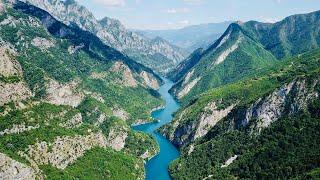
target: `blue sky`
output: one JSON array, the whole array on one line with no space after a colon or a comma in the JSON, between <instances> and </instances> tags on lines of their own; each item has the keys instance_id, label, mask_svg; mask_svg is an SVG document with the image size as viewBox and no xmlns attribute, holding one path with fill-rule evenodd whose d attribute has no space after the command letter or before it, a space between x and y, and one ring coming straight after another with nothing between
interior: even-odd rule
<instances>
[{"instance_id":1,"label":"blue sky","mask_svg":"<svg viewBox=\"0 0 320 180\"><path fill-rule=\"evenodd\" d=\"M214 22L220 22L228 20L239 20L243 21L254 20L269 22L274 22L280 20L285 17L294 14L312 12L310 11L320 10L320 0L77 0L83 5L93 12L95 16L99 19L106 16L118 19L128 28L139 29L168 29L179 28L190 25Z\"/></svg>"}]
</instances>

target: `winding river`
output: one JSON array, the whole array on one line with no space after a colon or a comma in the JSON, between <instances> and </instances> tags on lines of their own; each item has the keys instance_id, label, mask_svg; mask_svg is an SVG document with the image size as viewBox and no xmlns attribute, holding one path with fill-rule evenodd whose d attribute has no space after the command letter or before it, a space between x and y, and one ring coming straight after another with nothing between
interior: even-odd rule
<instances>
[{"instance_id":1,"label":"winding river","mask_svg":"<svg viewBox=\"0 0 320 180\"><path fill-rule=\"evenodd\" d=\"M157 110L152 113L152 117L160 121L159 122L146 124L133 127L134 130L141 131L147 133L151 135L155 138L158 143L160 147L160 153L147 162L145 166L146 172L146 180L167 180L171 179L168 172L168 166L170 162L179 157L180 154L176 147L169 141L157 132L156 131L159 127L171 122L172 118L172 114L177 111L180 106L178 102L168 93L169 89L175 84L167 79L163 78L164 84L160 87L159 92L164 100L166 101L166 105L164 109Z\"/></svg>"}]
</instances>

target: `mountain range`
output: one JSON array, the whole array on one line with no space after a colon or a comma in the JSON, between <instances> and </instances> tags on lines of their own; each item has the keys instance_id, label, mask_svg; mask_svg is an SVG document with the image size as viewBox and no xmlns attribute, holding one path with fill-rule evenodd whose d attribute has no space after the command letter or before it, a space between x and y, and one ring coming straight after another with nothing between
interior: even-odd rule
<instances>
[{"instance_id":1,"label":"mountain range","mask_svg":"<svg viewBox=\"0 0 320 180\"><path fill-rule=\"evenodd\" d=\"M149 39L134 32L128 30L122 25L120 21L106 17L100 20L97 20L90 11L83 6L79 5L75 0L68 0L64 1L56 0L24 0L27 2L45 10L55 17L57 19L68 25L77 26L82 29L91 32L101 39L103 42L125 54L142 64L153 69L159 73L164 74L169 71L178 63L184 59L186 54L183 50L175 46L160 38L153 39Z\"/></svg>"},{"instance_id":2,"label":"mountain range","mask_svg":"<svg viewBox=\"0 0 320 180\"><path fill-rule=\"evenodd\" d=\"M178 82L171 91L181 100L187 99L189 100L196 95L201 93L209 89L221 86L255 74L256 71L263 69L283 59L297 55L318 48L320 43L319 36L319 27L320 23L319 18L320 12L318 11L313 13L290 16L279 22L273 24L267 23L262 23L251 21L245 23L239 22L231 24L220 38L212 45L208 49L204 50L199 54L199 51L191 55L187 60L180 63L175 70L168 74L170 78Z\"/></svg>"},{"instance_id":3,"label":"mountain range","mask_svg":"<svg viewBox=\"0 0 320 180\"><path fill-rule=\"evenodd\" d=\"M181 157L171 164L169 170L173 179L279 179L317 179L319 175L319 159L316 154L320 154L318 145L319 141L318 134L320 115L320 82L320 67L320 49L300 55L275 64L257 73L253 77L208 90L176 112L174 121L158 130L181 150Z\"/></svg>"},{"instance_id":4,"label":"mountain range","mask_svg":"<svg viewBox=\"0 0 320 180\"><path fill-rule=\"evenodd\" d=\"M145 36L149 38L153 38L160 37L177 46L184 49L188 52L191 52L199 48L206 48L210 45L222 35L225 30L232 22L230 21L225 21L227 22L202 24L198 25L188 26L181 29L165 30L135 30L136 32Z\"/></svg>"},{"instance_id":5,"label":"mountain range","mask_svg":"<svg viewBox=\"0 0 320 180\"><path fill-rule=\"evenodd\" d=\"M182 103L183 107L176 113L173 121L158 130L181 150L182 154L180 158L172 163L169 169L173 179L313 179L319 178L319 158L313 155L320 153L318 146L318 132L320 116L320 82L320 56L319 52L320 38L319 30L320 16L320 11L310 13L294 15L276 23L262 23L254 21L232 23L220 38L207 49L198 49L185 60L178 65L168 76L178 83L170 90Z\"/></svg>"},{"instance_id":6,"label":"mountain range","mask_svg":"<svg viewBox=\"0 0 320 180\"><path fill-rule=\"evenodd\" d=\"M320 179L320 173L320 21L320 11L290 16L276 23L264 23L255 21L208 24L167 31L144 31L134 32L126 29L118 20L106 18L98 20L84 7L73 0L0 0L0 179L144 179L146 175L145 163L154 157L159 158L160 147L155 137L132 129L135 125L155 125L158 120L150 117L150 113L166 105L158 91L165 82L160 75L165 75L176 84L169 90L181 106L172 116L174 120L156 130L180 150L179 158L171 162L168 170L172 179ZM186 51L192 51L188 57Z\"/></svg>"}]
</instances>

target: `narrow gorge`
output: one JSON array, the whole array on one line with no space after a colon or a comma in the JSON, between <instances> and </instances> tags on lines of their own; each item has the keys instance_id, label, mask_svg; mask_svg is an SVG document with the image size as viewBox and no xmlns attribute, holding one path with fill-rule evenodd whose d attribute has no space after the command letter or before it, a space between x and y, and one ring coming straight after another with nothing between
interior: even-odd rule
<instances>
[{"instance_id":1,"label":"narrow gorge","mask_svg":"<svg viewBox=\"0 0 320 180\"><path fill-rule=\"evenodd\" d=\"M146 170L146 180L167 180L171 178L168 172L168 167L171 162L179 157L180 154L177 148L167 139L157 132L158 128L166 124L171 122L173 118L172 114L178 110L180 106L178 102L174 98L168 91L174 84L173 82L167 79L163 78L164 84L160 87L159 92L166 103L164 107L153 112L152 111L152 116L157 122L146 124L135 126L133 128L134 130L141 131L147 133L151 135L155 138L158 143L160 147L160 153L155 156L148 161L145 166Z\"/></svg>"},{"instance_id":2,"label":"narrow gorge","mask_svg":"<svg viewBox=\"0 0 320 180\"><path fill-rule=\"evenodd\" d=\"M233 0L232 5L240 10L230 12L230 1L191 0L153 1L131 0L0 0L0 180L74 180L101 180L172 180L255 179L320 179L320 0L296 1L263 1L249 0L245 3ZM277 16L278 22L268 23L265 18ZM272 11L264 11L265 7L272 7ZM240 18L236 21L229 21L231 17Z\"/></svg>"}]
</instances>

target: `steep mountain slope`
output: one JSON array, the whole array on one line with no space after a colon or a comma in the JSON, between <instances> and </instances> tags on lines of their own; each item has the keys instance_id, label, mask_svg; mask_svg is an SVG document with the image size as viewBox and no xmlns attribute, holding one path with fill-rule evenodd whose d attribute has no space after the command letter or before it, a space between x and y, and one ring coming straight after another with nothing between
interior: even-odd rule
<instances>
[{"instance_id":1,"label":"steep mountain slope","mask_svg":"<svg viewBox=\"0 0 320 180\"><path fill-rule=\"evenodd\" d=\"M210 47L200 55L196 53L196 57L188 59L194 59L199 58L193 62L198 62L192 67L184 67L185 61L178 65L178 69L172 71L176 73L169 73L171 79L175 80L179 79L177 85L171 90L177 97L183 101L187 102L195 96L211 88L217 87L253 75L255 71L269 66L278 60L288 57L300 54L319 47L320 42L319 27L320 11L301 15L294 15L274 24L261 23L252 21L245 23L238 22L231 24L224 34Z\"/></svg>"},{"instance_id":2,"label":"steep mountain slope","mask_svg":"<svg viewBox=\"0 0 320 180\"><path fill-rule=\"evenodd\" d=\"M68 26L58 21L46 12L34 6L18 1L7 1L4 5L1 0L0 29L0 151L0 177L11 179L24 177L32 179L51 178L77 178L82 179L107 177L111 179L118 179L122 177L130 179L144 179L144 173L143 160L154 156L159 150L154 139L146 135L131 131L130 124L152 121L149 116L152 109L162 105L159 95L156 91L162 81L151 70L136 62L105 44L93 34L76 27Z\"/></svg>"},{"instance_id":3,"label":"steep mountain slope","mask_svg":"<svg viewBox=\"0 0 320 180\"><path fill-rule=\"evenodd\" d=\"M224 34L209 48L200 55L195 53L196 57L191 57L196 64L186 71L187 68L183 62L177 67L184 71L178 71L170 78L175 80L182 77L178 82L171 90L177 97L183 101L187 102L197 95L209 89L233 82L250 75L251 74L260 69L271 65L276 62L276 60L273 55L264 49L263 46L252 39L243 31L240 25L236 24L231 24Z\"/></svg>"},{"instance_id":4,"label":"steep mountain slope","mask_svg":"<svg viewBox=\"0 0 320 180\"><path fill-rule=\"evenodd\" d=\"M204 24L189 26L181 29L167 30L137 30L137 32L141 34L150 38L154 38L158 36L159 36L164 39L177 46L185 49L191 52L199 48L205 48L205 49L210 45L214 43L214 41L218 39L232 22L228 21L225 22Z\"/></svg>"},{"instance_id":5,"label":"steep mountain slope","mask_svg":"<svg viewBox=\"0 0 320 180\"><path fill-rule=\"evenodd\" d=\"M183 51L178 48L173 46L165 41L153 41L128 30L117 20L106 17L99 21L95 19L92 13L90 12L84 7L78 4L73 0L62 1L58 0L24 0L30 3L45 10L64 23L71 25L75 25L98 36L104 43L126 54L137 61L161 73L166 73L173 67L183 59L185 55Z\"/></svg>"},{"instance_id":6,"label":"steep mountain slope","mask_svg":"<svg viewBox=\"0 0 320 180\"><path fill-rule=\"evenodd\" d=\"M162 128L161 132L182 150L182 156L170 166L170 172L174 179L251 179L274 179L283 178L287 179L294 178L300 179L311 178L312 174L316 174L320 165L319 155L320 151L318 147L320 135L318 131L320 121L320 49L279 63L270 68L259 71L254 78L251 78L208 91L175 114L175 120L169 125Z\"/></svg>"},{"instance_id":7,"label":"steep mountain slope","mask_svg":"<svg viewBox=\"0 0 320 180\"><path fill-rule=\"evenodd\" d=\"M190 55L188 58L183 61L176 67L174 71L169 72L167 75L169 77L175 82L179 81L184 75L188 73L188 71L192 68L198 63L201 58L201 56L204 50L200 48L201 49L198 49L191 54Z\"/></svg>"},{"instance_id":8,"label":"steep mountain slope","mask_svg":"<svg viewBox=\"0 0 320 180\"><path fill-rule=\"evenodd\" d=\"M285 57L288 57L303 53L319 47L320 41L320 10L312 13L295 15L288 17L281 21L273 24L269 24L256 22L252 21L245 23L242 27L254 38L258 41L264 46L266 50L270 51L276 58L281 59Z\"/></svg>"}]
</instances>

